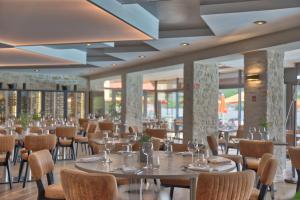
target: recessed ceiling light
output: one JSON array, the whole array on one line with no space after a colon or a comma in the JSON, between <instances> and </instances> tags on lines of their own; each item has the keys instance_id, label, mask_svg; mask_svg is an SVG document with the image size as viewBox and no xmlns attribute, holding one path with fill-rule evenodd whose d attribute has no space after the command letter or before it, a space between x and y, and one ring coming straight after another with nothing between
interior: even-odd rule
<instances>
[{"instance_id":1,"label":"recessed ceiling light","mask_svg":"<svg viewBox=\"0 0 300 200\"><path fill-rule=\"evenodd\" d=\"M224 65L220 63L219 65L218 63L218 67L223 67Z\"/></svg>"},{"instance_id":2,"label":"recessed ceiling light","mask_svg":"<svg viewBox=\"0 0 300 200\"><path fill-rule=\"evenodd\" d=\"M183 46L189 46L191 44L184 42L179 45Z\"/></svg>"},{"instance_id":3,"label":"recessed ceiling light","mask_svg":"<svg viewBox=\"0 0 300 200\"><path fill-rule=\"evenodd\" d=\"M145 58L147 56L141 55L140 54L139 58Z\"/></svg>"},{"instance_id":4,"label":"recessed ceiling light","mask_svg":"<svg viewBox=\"0 0 300 200\"><path fill-rule=\"evenodd\" d=\"M260 20L258 21L252 22L257 25L262 25L268 23L266 21Z\"/></svg>"},{"instance_id":5,"label":"recessed ceiling light","mask_svg":"<svg viewBox=\"0 0 300 200\"><path fill-rule=\"evenodd\" d=\"M113 63L115 64L112 64L113 68L114 67L118 64Z\"/></svg>"},{"instance_id":6,"label":"recessed ceiling light","mask_svg":"<svg viewBox=\"0 0 300 200\"><path fill-rule=\"evenodd\" d=\"M32 70L35 72L39 72L41 70L37 69Z\"/></svg>"},{"instance_id":7,"label":"recessed ceiling light","mask_svg":"<svg viewBox=\"0 0 300 200\"><path fill-rule=\"evenodd\" d=\"M85 45L89 46L92 44L88 43Z\"/></svg>"}]
</instances>

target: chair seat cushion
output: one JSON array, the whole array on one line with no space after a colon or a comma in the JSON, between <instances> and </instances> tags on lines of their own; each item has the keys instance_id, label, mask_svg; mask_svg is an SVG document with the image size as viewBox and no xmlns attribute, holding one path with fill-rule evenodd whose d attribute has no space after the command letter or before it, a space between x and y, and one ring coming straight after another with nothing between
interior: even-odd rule
<instances>
[{"instance_id":1,"label":"chair seat cushion","mask_svg":"<svg viewBox=\"0 0 300 200\"><path fill-rule=\"evenodd\" d=\"M0 154L0 163L4 163L6 158L6 154Z\"/></svg>"},{"instance_id":2,"label":"chair seat cushion","mask_svg":"<svg viewBox=\"0 0 300 200\"><path fill-rule=\"evenodd\" d=\"M64 140L59 140L60 145L65 146L70 146L72 144L72 140L62 139Z\"/></svg>"},{"instance_id":3,"label":"chair seat cushion","mask_svg":"<svg viewBox=\"0 0 300 200\"><path fill-rule=\"evenodd\" d=\"M65 199L65 197L62 186L58 184L52 184L54 185L50 185L45 188L45 197L50 199L54 199L61 200Z\"/></svg>"},{"instance_id":4,"label":"chair seat cushion","mask_svg":"<svg viewBox=\"0 0 300 200\"><path fill-rule=\"evenodd\" d=\"M258 168L259 163L259 159L253 158L246 158L246 161L247 169L257 170Z\"/></svg>"},{"instance_id":5,"label":"chair seat cushion","mask_svg":"<svg viewBox=\"0 0 300 200\"><path fill-rule=\"evenodd\" d=\"M160 181L162 185L167 186L182 187L190 187L191 182L190 181L189 179L161 179Z\"/></svg>"},{"instance_id":6,"label":"chair seat cushion","mask_svg":"<svg viewBox=\"0 0 300 200\"><path fill-rule=\"evenodd\" d=\"M76 136L75 138L75 142L83 143L87 143L88 142L88 138L83 136Z\"/></svg>"},{"instance_id":7,"label":"chair seat cushion","mask_svg":"<svg viewBox=\"0 0 300 200\"><path fill-rule=\"evenodd\" d=\"M227 144L227 148L233 148L238 149L238 143L232 143L230 142Z\"/></svg>"},{"instance_id":8,"label":"chair seat cushion","mask_svg":"<svg viewBox=\"0 0 300 200\"><path fill-rule=\"evenodd\" d=\"M250 198L249 200L258 200L259 195L260 191L258 189L254 188L253 189L251 193Z\"/></svg>"},{"instance_id":9,"label":"chair seat cushion","mask_svg":"<svg viewBox=\"0 0 300 200\"><path fill-rule=\"evenodd\" d=\"M227 158L235 162L236 163L241 164L242 162L242 156L238 155L231 155L223 154L219 156L226 158Z\"/></svg>"}]
</instances>

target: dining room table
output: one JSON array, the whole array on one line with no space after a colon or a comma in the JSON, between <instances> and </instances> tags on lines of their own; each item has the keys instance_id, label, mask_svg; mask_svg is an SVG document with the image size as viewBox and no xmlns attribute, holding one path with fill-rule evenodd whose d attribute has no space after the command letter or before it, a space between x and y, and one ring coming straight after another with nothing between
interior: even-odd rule
<instances>
[{"instance_id":1,"label":"dining room table","mask_svg":"<svg viewBox=\"0 0 300 200\"><path fill-rule=\"evenodd\" d=\"M181 178L190 180L190 200L196 200L196 187L199 174L203 172L232 172L236 167L234 162L230 160L221 163L209 161L212 160L216 160L220 159L224 160L224 158L218 157L212 157L207 159L208 163L199 168L191 166L192 157L189 152L167 153L163 151L158 151L153 153L153 155L159 156L159 166L155 168L144 168L145 164L146 163L140 162L140 152L134 152L129 154L121 152L117 152L110 155L111 162L106 162L103 154L95 155L82 158L76 161L75 167L80 170L91 173L101 173L110 174L118 178L127 178L129 182L129 191L133 191L136 185L140 185L139 196L135 195L131 192L129 192L129 199L142 199L141 179L176 179Z\"/></svg>"}]
</instances>

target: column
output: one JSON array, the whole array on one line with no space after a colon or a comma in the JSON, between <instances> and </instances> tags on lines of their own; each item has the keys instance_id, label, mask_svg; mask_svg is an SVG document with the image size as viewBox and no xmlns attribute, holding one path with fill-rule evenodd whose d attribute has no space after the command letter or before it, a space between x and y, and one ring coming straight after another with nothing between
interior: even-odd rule
<instances>
[{"instance_id":1,"label":"column","mask_svg":"<svg viewBox=\"0 0 300 200\"><path fill-rule=\"evenodd\" d=\"M218 68L216 64L200 63L194 63L196 64L190 63L185 63L184 68L184 142L193 139L202 139L205 143L207 140L207 135L216 134L218 133L218 107L219 85L219 81Z\"/></svg>"},{"instance_id":2,"label":"column","mask_svg":"<svg viewBox=\"0 0 300 200\"><path fill-rule=\"evenodd\" d=\"M143 87L143 77L141 72L136 72L132 73L122 74L122 101L121 116L121 120L122 124L126 124L127 126L137 126L140 132L141 130L142 132L142 109L143 103L142 105ZM122 128L121 126L121 131L127 131L124 125Z\"/></svg>"},{"instance_id":3,"label":"column","mask_svg":"<svg viewBox=\"0 0 300 200\"><path fill-rule=\"evenodd\" d=\"M271 138L275 137L284 142L286 141L285 134L284 121L285 117L284 98L284 66L283 68L284 60L284 53L282 52L269 51L263 50L264 51L249 52L244 55L245 69L244 71L245 75L245 105L244 112L245 128L246 132L251 125L257 127L262 126L262 123L267 123L267 130ZM277 172L277 178L282 178L283 169L285 169L286 161L286 152L284 146L275 146L275 151L274 153L280 163Z\"/></svg>"}]
</instances>

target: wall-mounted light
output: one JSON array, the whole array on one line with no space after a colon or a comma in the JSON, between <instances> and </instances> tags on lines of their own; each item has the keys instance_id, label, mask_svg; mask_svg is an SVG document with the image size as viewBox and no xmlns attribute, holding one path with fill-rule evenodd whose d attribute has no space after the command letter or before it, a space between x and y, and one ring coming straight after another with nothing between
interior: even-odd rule
<instances>
[{"instance_id":1,"label":"wall-mounted light","mask_svg":"<svg viewBox=\"0 0 300 200\"><path fill-rule=\"evenodd\" d=\"M247 80L250 81L256 81L260 79L259 74L247 74L246 77Z\"/></svg>"}]
</instances>

